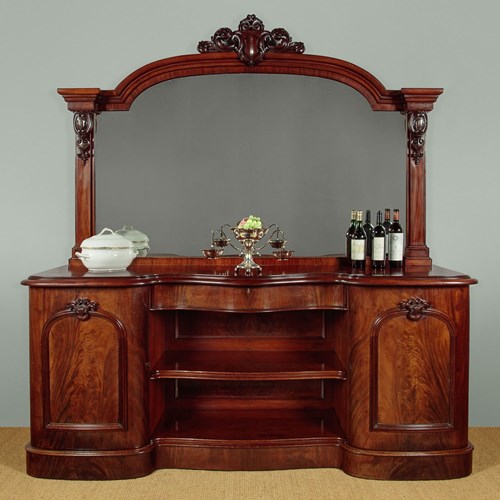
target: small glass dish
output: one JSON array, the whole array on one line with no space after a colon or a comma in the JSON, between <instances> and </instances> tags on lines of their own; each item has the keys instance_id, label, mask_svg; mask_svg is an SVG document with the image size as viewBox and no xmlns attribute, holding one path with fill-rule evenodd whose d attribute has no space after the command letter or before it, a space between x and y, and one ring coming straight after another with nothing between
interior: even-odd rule
<instances>
[{"instance_id":1,"label":"small glass dish","mask_svg":"<svg viewBox=\"0 0 500 500\"><path fill-rule=\"evenodd\" d=\"M293 257L294 251L295 250L291 250L283 249L282 248L277 250L273 251L273 255L276 259L281 260L287 260Z\"/></svg>"}]
</instances>

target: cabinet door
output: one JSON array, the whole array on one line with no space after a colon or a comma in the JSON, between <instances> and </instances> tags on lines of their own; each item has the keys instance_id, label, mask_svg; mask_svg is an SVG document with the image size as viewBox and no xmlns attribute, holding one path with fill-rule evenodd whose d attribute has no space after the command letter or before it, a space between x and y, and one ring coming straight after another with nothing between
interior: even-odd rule
<instances>
[{"instance_id":1,"label":"cabinet door","mask_svg":"<svg viewBox=\"0 0 500 500\"><path fill-rule=\"evenodd\" d=\"M32 446L55 449L120 449L144 446L149 441L144 400L146 396L146 346L147 290L142 288L93 289L74 288L70 289L32 288L30 292L31 319L30 324Z\"/></svg>"},{"instance_id":2,"label":"cabinet door","mask_svg":"<svg viewBox=\"0 0 500 500\"><path fill-rule=\"evenodd\" d=\"M350 419L349 442L352 446L377 450L426 450L463 448L467 446L468 353L468 287L455 287L389 288L372 288L352 287L349 297L352 347L349 366L350 378Z\"/></svg>"}]
</instances>

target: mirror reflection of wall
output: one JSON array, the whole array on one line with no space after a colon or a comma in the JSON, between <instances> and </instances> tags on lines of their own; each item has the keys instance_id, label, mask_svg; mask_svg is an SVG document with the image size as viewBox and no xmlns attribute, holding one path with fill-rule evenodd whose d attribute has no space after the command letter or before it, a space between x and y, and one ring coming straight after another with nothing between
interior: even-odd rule
<instances>
[{"instance_id":1,"label":"mirror reflection of wall","mask_svg":"<svg viewBox=\"0 0 500 500\"><path fill-rule=\"evenodd\" d=\"M267 223L276 223L285 230L288 246L299 255L343 254L345 246L344 237L349 221L350 209L371 209L373 223L377 209L400 208L403 223L405 219L405 137L403 116L393 112L373 112L365 98L350 87L325 79L285 75L238 74L202 76L168 81L151 88L138 97L128 112L107 112L99 115L96 140L96 230L106 227L117 229L129 223L150 236L151 252L196 256L210 244L210 232L225 223L234 224L243 217L251 214L258 215Z\"/></svg>"}]
</instances>

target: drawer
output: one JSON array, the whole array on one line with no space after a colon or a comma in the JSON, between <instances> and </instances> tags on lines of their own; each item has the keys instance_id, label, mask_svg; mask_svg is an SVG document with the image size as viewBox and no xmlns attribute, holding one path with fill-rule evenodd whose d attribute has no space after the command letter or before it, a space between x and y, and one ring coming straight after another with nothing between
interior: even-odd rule
<instances>
[{"instance_id":1,"label":"drawer","mask_svg":"<svg viewBox=\"0 0 500 500\"><path fill-rule=\"evenodd\" d=\"M283 285L253 286L235 286L196 284L174 284L172 285L157 285L153 287L151 309L186 309L216 311L233 311L237 312L318 309L346 309L346 296L344 284L305 284Z\"/></svg>"}]
</instances>

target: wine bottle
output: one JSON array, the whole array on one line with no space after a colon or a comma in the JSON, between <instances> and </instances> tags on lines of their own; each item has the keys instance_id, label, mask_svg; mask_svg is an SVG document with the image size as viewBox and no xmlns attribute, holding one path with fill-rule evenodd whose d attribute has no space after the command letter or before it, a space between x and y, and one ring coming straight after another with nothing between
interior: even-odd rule
<instances>
[{"instance_id":1,"label":"wine bottle","mask_svg":"<svg viewBox=\"0 0 500 500\"><path fill-rule=\"evenodd\" d=\"M351 222L346 234L346 255L349 259L351 255L351 240L353 235L356 228L356 217L357 211L355 210L351 210Z\"/></svg>"},{"instance_id":2,"label":"wine bottle","mask_svg":"<svg viewBox=\"0 0 500 500\"><path fill-rule=\"evenodd\" d=\"M389 232L391 224L391 210L386 208L385 211L383 226L385 230L386 235L385 238L385 245L386 259L388 258L389 246Z\"/></svg>"},{"instance_id":3,"label":"wine bottle","mask_svg":"<svg viewBox=\"0 0 500 500\"><path fill-rule=\"evenodd\" d=\"M390 227L389 232L389 263L390 267L398 269L402 267L403 257L403 230L400 224L399 219L399 210L395 209L393 212L393 221Z\"/></svg>"},{"instance_id":4,"label":"wine bottle","mask_svg":"<svg viewBox=\"0 0 500 500\"><path fill-rule=\"evenodd\" d=\"M372 260L372 264L374 268L379 269L383 269L385 266L386 253L385 246L386 236L386 232L382 224L382 211L378 211L377 216L376 225L373 232L373 241Z\"/></svg>"},{"instance_id":5,"label":"wine bottle","mask_svg":"<svg viewBox=\"0 0 500 500\"><path fill-rule=\"evenodd\" d=\"M367 239L366 242L366 257L372 257L373 242L374 232L374 228L371 222L371 211L366 209L365 223L363 227L365 231Z\"/></svg>"},{"instance_id":6,"label":"wine bottle","mask_svg":"<svg viewBox=\"0 0 500 500\"><path fill-rule=\"evenodd\" d=\"M363 227L363 211L357 211L356 218L356 225L354 233L351 239L351 259L352 267L359 269L364 269L365 265L366 251L366 242L367 238L366 233Z\"/></svg>"}]
</instances>

